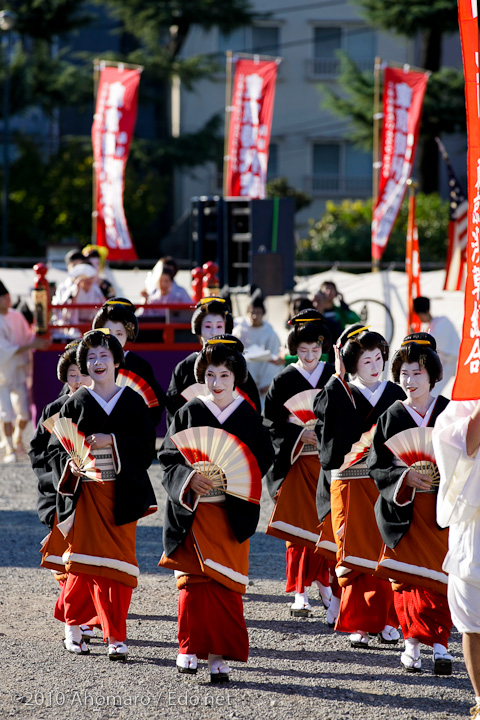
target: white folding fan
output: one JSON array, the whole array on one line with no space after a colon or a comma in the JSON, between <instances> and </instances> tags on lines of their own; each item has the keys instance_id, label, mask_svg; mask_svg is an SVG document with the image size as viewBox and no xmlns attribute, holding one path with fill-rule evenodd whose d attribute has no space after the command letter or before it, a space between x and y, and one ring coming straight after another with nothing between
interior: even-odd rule
<instances>
[{"instance_id":1,"label":"white folding fan","mask_svg":"<svg viewBox=\"0 0 480 720\"><path fill-rule=\"evenodd\" d=\"M58 420L59 416L59 412L57 412L44 420L41 425L51 434L53 431L53 427L56 421Z\"/></svg>"},{"instance_id":2,"label":"white folding fan","mask_svg":"<svg viewBox=\"0 0 480 720\"><path fill-rule=\"evenodd\" d=\"M288 399L284 404L286 408L291 414L290 421L294 423L312 430L317 422L317 419L313 411L314 400L321 390L317 389L312 389L300 392Z\"/></svg>"},{"instance_id":3,"label":"white folding fan","mask_svg":"<svg viewBox=\"0 0 480 720\"><path fill-rule=\"evenodd\" d=\"M117 375L116 382L119 387L130 387L142 397L149 408L158 407L159 403L157 398L152 388L145 380L135 373L124 368L120 368Z\"/></svg>"},{"instance_id":4,"label":"white folding fan","mask_svg":"<svg viewBox=\"0 0 480 720\"><path fill-rule=\"evenodd\" d=\"M385 444L397 458L403 462L406 467L410 467L418 472L431 478L433 485L438 485L440 477L434 454L432 438L432 427L416 427L407 429L398 433L387 440Z\"/></svg>"},{"instance_id":5,"label":"white folding fan","mask_svg":"<svg viewBox=\"0 0 480 720\"><path fill-rule=\"evenodd\" d=\"M255 458L247 446L235 436L221 429L208 426L199 426L180 431L170 438L186 460L188 464L200 474L214 481L214 487L222 488L225 492L253 503L259 504L261 495L261 473Z\"/></svg>"},{"instance_id":6,"label":"white folding fan","mask_svg":"<svg viewBox=\"0 0 480 720\"><path fill-rule=\"evenodd\" d=\"M70 418L64 417L56 420L52 430L66 451L82 473L92 480L101 480L101 471L95 467L95 458L90 452L90 445L86 442L84 434L80 431L75 423Z\"/></svg>"},{"instance_id":7,"label":"white folding fan","mask_svg":"<svg viewBox=\"0 0 480 720\"><path fill-rule=\"evenodd\" d=\"M208 393L206 384L195 383L184 389L181 393L181 396L187 401L189 401L196 397L200 395L207 395Z\"/></svg>"},{"instance_id":8,"label":"white folding fan","mask_svg":"<svg viewBox=\"0 0 480 720\"><path fill-rule=\"evenodd\" d=\"M376 425L373 425L370 430L367 431L362 434L359 440L353 443L351 450L345 455L344 461L339 470L343 471L356 464L365 460L369 452L371 446Z\"/></svg>"}]
</instances>

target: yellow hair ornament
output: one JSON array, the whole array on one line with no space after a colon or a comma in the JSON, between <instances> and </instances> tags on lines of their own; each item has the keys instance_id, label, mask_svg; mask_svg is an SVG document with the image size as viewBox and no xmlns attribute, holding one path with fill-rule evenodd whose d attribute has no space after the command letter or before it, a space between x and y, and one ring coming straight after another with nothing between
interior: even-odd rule
<instances>
[{"instance_id":1,"label":"yellow hair ornament","mask_svg":"<svg viewBox=\"0 0 480 720\"><path fill-rule=\"evenodd\" d=\"M213 339L211 339L207 341L207 345L224 344L237 344L237 341L235 340L223 339L225 340L212 338Z\"/></svg>"},{"instance_id":2,"label":"yellow hair ornament","mask_svg":"<svg viewBox=\"0 0 480 720\"><path fill-rule=\"evenodd\" d=\"M308 322L317 322L317 323L321 322L321 318L294 318L289 321L289 324L297 323L302 324Z\"/></svg>"},{"instance_id":3,"label":"yellow hair ornament","mask_svg":"<svg viewBox=\"0 0 480 720\"><path fill-rule=\"evenodd\" d=\"M354 331L353 331L347 335L347 339L349 339L354 336L370 328L372 326L370 325L366 326L364 326Z\"/></svg>"},{"instance_id":4,"label":"yellow hair ornament","mask_svg":"<svg viewBox=\"0 0 480 720\"><path fill-rule=\"evenodd\" d=\"M213 301L224 303L227 301L223 298L222 298L215 296L211 296L207 297L201 298L197 305L203 305Z\"/></svg>"},{"instance_id":5,"label":"yellow hair ornament","mask_svg":"<svg viewBox=\"0 0 480 720\"><path fill-rule=\"evenodd\" d=\"M105 306L120 305L131 308L133 312L134 311L134 307L132 303L123 301L115 300L109 300L104 303Z\"/></svg>"},{"instance_id":6,"label":"yellow hair ornament","mask_svg":"<svg viewBox=\"0 0 480 720\"><path fill-rule=\"evenodd\" d=\"M402 341L401 346L404 346L413 343L421 345L424 345L431 346L431 342L428 340L412 339L410 340Z\"/></svg>"}]
</instances>

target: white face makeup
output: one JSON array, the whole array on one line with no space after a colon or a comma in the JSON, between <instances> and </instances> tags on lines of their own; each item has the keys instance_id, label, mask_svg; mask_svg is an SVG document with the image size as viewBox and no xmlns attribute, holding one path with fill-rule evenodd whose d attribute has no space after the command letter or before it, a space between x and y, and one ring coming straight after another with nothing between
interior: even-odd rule
<instances>
[{"instance_id":1,"label":"white face makeup","mask_svg":"<svg viewBox=\"0 0 480 720\"><path fill-rule=\"evenodd\" d=\"M120 344L124 347L128 339L126 330L124 325L120 322L116 322L109 320L104 324L105 328L109 329L111 334L116 337Z\"/></svg>"},{"instance_id":2,"label":"white face makeup","mask_svg":"<svg viewBox=\"0 0 480 720\"><path fill-rule=\"evenodd\" d=\"M205 381L209 391L212 395L214 402L221 407L225 407L233 401L233 393L235 381L235 375L224 365L217 366L208 365L205 375Z\"/></svg>"},{"instance_id":3,"label":"white face makeup","mask_svg":"<svg viewBox=\"0 0 480 720\"><path fill-rule=\"evenodd\" d=\"M89 387L93 381L89 375L82 375L76 363L72 363L69 367L67 371L67 383L69 386L71 394L73 393L82 386L86 386Z\"/></svg>"},{"instance_id":4,"label":"white face makeup","mask_svg":"<svg viewBox=\"0 0 480 720\"><path fill-rule=\"evenodd\" d=\"M101 385L111 383L115 384L115 371L116 365L114 361L112 352L107 348L102 345L100 346L88 349L87 358L87 368L89 376L93 379L94 385L99 384Z\"/></svg>"},{"instance_id":5,"label":"white face makeup","mask_svg":"<svg viewBox=\"0 0 480 720\"><path fill-rule=\"evenodd\" d=\"M366 386L370 386L374 385L380 381L383 370L384 361L380 349L376 348L373 350L366 350L361 354L357 363L356 375Z\"/></svg>"},{"instance_id":6,"label":"white face makeup","mask_svg":"<svg viewBox=\"0 0 480 720\"><path fill-rule=\"evenodd\" d=\"M201 334L202 338L205 342L217 335L225 334L225 321L223 317L219 315L207 314L203 320L201 326Z\"/></svg>"},{"instance_id":7,"label":"white face makeup","mask_svg":"<svg viewBox=\"0 0 480 720\"><path fill-rule=\"evenodd\" d=\"M400 384L408 399L418 402L426 398L430 395L430 378L426 368L421 368L417 361L412 363L403 363L400 370L399 380Z\"/></svg>"},{"instance_id":8,"label":"white face makeup","mask_svg":"<svg viewBox=\"0 0 480 720\"><path fill-rule=\"evenodd\" d=\"M320 360L322 352L322 345L316 342L309 343L303 342L297 346L297 355L303 369L310 373L314 371Z\"/></svg>"}]
</instances>

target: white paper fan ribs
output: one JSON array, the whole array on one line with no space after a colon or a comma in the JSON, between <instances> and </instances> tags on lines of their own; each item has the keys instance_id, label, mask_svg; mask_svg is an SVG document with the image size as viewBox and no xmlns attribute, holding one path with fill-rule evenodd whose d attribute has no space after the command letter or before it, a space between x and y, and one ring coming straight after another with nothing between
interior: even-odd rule
<instances>
[{"instance_id":1,"label":"white paper fan ribs","mask_svg":"<svg viewBox=\"0 0 480 720\"><path fill-rule=\"evenodd\" d=\"M286 408L291 414L290 421L294 423L313 430L316 423L317 419L313 411L314 400L321 390L318 389L313 389L300 392L288 399L284 404Z\"/></svg>"},{"instance_id":2,"label":"white paper fan ribs","mask_svg":"<svg viewBox=\"0 0 480 720\"><path fill-rule=\"evenodd\" d=\"M70 418L64 417L56 420L53 426L53 432L71 458L83 474L92 480L101 480L101 471L95 467L95 458L90 452L90 445L86 442L84 434L78 430L77 426Z\"/></svg>"},{"instance_id":3,"label":"white paper fan ribs","mask_svg":"<svg viewBox=\"0 0 480 720\"><path fill-rule=\"evenodd\" d=\"M200 426L186 429L175 434L170 438L186 460L188 464L200 474L213 480L215 487L221 488L227 493L259 505L261 494L261 476L257 461L247 446L235 436L221 429L207 426Z\"/></svg>"},{"instance_id":4,"label":"white paper fan ribs","mask_svg":"<svg viewBox=\"0 0 480 720\"><path fill-rule=\"evenodd\" d=\"M432 440L432 427L417 427L405 430L398 433L387 440L385 444L397 458L401 460L407 466L412 468L418 472L432 478L432 485L438 485L439 481L439 472L436 464Z\"/></svg>"}]
</instances>

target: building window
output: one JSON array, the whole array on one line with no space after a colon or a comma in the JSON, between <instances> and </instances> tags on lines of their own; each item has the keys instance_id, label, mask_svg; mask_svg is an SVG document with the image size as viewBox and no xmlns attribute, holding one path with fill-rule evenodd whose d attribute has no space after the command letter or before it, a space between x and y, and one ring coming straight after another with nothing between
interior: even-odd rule
<instances>
[{"instance_id":1,"label":"building window","mask_svg":"<svg viewBox=\"0 0 480 720\"><path fill-rule=\"evenodd\" d=\"M372 29L364 25L353 25L351 26L317 26L313 28L314 35L313 40L313 59L308 62L308 73L310 78L326 78L338 75L340 68L340 61L338 55L339 50L345 51L359 67L361 71L372 69L376 52L376 35Z\"/></svg>"},{"instance_id":2,"label":"building window","mask_svg":"<svg viewBox=\"0 0 480 720\"><path fill-rule=\"evenodd\" d=\"M334 142L314 144L312 148L312 174L307 183L309 191L317 196L329 195L351 197L366 197L371 194L372 180L372 158L370 154L358 149L352 143Z\"/></svg>"},{"instance_id":3,"label":"building window","mask_svg":"<svg viewBox=\"0 0 480 720\"><path fill-rule=\"evenodd\" d=\"M276 57L279 55L280 47L280 28L277 26L263 24L250 27L238 29L229 34L219 33L218 49L220 54L224 54L228 50L234 51L232 52L265 55Z\"/></svg>"}]
</instances>

